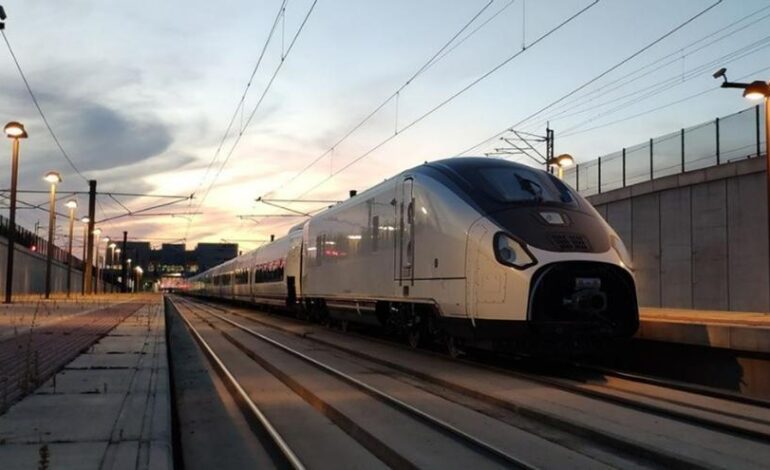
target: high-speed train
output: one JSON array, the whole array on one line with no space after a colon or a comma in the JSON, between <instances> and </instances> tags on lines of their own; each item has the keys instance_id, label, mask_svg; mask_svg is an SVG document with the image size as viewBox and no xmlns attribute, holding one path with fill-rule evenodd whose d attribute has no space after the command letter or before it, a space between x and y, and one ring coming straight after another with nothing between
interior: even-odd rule
<instances>
[{"instance_id":1,"label":"high-speed train","mask_svg":"<svg viewBox=\"0 0 770 470\"><path fill-rule=\"evenodd\" d=\"M189 279L192 294L253 304L277 306L315 320L367 323L404 336L414 345L427 339L446 341L451 350L461 343L497 347L502 344L537 345L631 337L638 328L638 307L630 257L620 238L588 202L560 180L545 171L500 159L467 157L435 161L412 168L338 204L292 228L286 236Z\"/></svg>"}]
</instances>

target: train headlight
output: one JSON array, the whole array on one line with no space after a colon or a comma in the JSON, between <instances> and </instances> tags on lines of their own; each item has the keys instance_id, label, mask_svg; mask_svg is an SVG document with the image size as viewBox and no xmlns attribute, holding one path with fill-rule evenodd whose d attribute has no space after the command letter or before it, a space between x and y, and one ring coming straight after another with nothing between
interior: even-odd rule
<instances>
[{"instance_id":1,"label":"train headlight","mask_svg":"<svg viewBox=\"0 0 770 470\"><path fill-rule=\"evenodd\" d=\"M500 263L520 269L525 269L537 263L536 259L531 254L522 243L501 232L496 234L494 241L494 249L496 258Z\"/></svg>"},{"instance_id":2,"label":"train headlight","mask_svg":"<svg viewBox=\"0 0 770 470\"><path fill-rule=\"evenodd\" d=\"M617 236L613 234L614 235L610 235L611 245L614 250L620 259L622 265L628 269L633 271L633 266L631 257L621 239Z\"/></svg>"}]
</instances>

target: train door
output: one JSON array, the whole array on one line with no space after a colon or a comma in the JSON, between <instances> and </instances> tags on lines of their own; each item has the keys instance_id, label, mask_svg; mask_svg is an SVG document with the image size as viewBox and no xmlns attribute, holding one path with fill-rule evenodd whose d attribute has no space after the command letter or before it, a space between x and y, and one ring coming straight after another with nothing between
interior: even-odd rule
<instances>
[{"instance_id":1,"label":"train door","mask_svg":"<svg viewBox=\"0 0 770 470\"><path fill-rule=\"evenodd\" d=\"M406 177L400 184L401 187L399 192L400 202L397 207L399 223L397 241L397 262L396 264L397 276L400 286L409 286L414 284L414 262L415 256L414 229L415 215L414 182L412 177ZM405 293L409 291L404 289Z\"/></svg>"}]
</instances>

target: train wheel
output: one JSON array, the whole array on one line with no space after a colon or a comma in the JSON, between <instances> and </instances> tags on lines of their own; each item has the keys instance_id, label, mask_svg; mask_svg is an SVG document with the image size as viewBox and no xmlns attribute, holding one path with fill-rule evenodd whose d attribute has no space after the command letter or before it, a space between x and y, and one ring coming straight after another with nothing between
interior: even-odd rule
<instances>
[{"instance_id":1,"label":"train wheel","mask_svg":"<svg viewBox=\"0 0 770 470\"><path fill-rule=\"evenodd\" d=\"M420 346L421 338L421 333L419 329L415 328L411 328L407 333L407 342L411 348L416 349Z\"/></svg>"},{"instance_id":2,"label":"train wheel","mask_svg":"<svg viewBox=\"0 0 770 470\"><path fill-rule=\"evenodd\" d=\"M447 353L451 358L455 359L459 357L462 353L462 352L458 346L457 341L454 336L446 335L444 340Z\"/></svg>"}]
</instances>

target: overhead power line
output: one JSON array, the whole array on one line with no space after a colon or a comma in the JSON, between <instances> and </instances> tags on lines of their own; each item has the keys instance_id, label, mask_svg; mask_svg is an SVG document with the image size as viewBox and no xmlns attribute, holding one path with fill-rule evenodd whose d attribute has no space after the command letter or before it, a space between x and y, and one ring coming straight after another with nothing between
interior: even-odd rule
<instances>
[{"instance_id":1,"label":"overhead power line","mask_svg":"<svg viewBox=\"0 0 770 470\"><path fill-rule=\"evenodd\" d=\"M287 0L283 0L275 16L273 23L248 80L247 81L240 99L235 108L217 148L205 171L194 193L198 191L205 181L212 167L216 161L232 128L239 113L244 105L246 97L250 89L254 79L265 56L266 52L281 19L284 16Z\"/></svg>"},{"instance_id":2,"label":"overhead power line","mask_svg":"<svg viewBox=\"0 0 770 470\"><path fill-rule=\"evenodd\" d=\"M594 1L537 38L525 49L519 51L508 57L490 70L475 79L470 83L447 98L426 112L368 150L356 157L345 165L297 197L300 198L306 195L348 169L412 127L425 119L490 76L515 59L530 50L539 43L547 38L583 14L597 4L599 0Z\"/></svg>"},{"instance_id":3,"label":"overhead power line","mask_svg":"<svg viewBox=\"0 0 770 470\"><path fill-rule=\"evenodd\" d=\"M290 53L293 49L299 37L317 4L318 0L314 0L304 17L301 23L286 49L282 51L281 59L267 83L261 95L256 104L253 108L246 121L239 130L235 140L211 182L204 193L198 205L198 210L202 207L208 195L226 166L238 145L245 131L249 126L253 118L260 107ZM192 218L186 229L184 238L186 239L192 224ZM251 79L247 85L250 87ZM262 58L262 53L260 59Z\"/></svg>"},{"instance_id":4,"label":"overhead power line","mask_svg":"<svg viewBox=\"0 0 770 470\"><path fill-rule=\"evenodd\" d=\"M554 107L551 114L532 124L528 123L527 125L537 129L548 121L552 122L557 119L561 119L585 112L581 106L588 104L590 110L599 106L592 103L597 96L605 97L617 90L625 87L668 66L681 61L693 54L701 51L748 28L769 18L770 14L757 17L760 13L770 8L770 6L764 6L735 21L712 32L676 50L622 75L588 92L565 101ZM748 18L753 20L707 42L704 42L746 21ZM611 102L617 102L614 98Z\"/></svg>"},{"instance_id":5,"label":"overhead power line","mask_svg":"<svg viewBox=\"0 0 770 470\"><path fill-rule=\"evenodd\" d=\"M596 82L634 59L651 48L674 34L714 8L722 2L722 0L718 0L708 6L667 32L660 36L630 55L616 63L607 69L570 91L521 120L507 127L501 131L491 136L455 155L455 157L467 154L495 139L501 136L510 129L522 127L522 124L541 114Z\"/></svg>"},{"instance_id":6,"label":"overhead power line","mask_svg":"<svg viewBox=\"0 0 770 470\"><path fill-rule=\"evenodd\" d=\"M760 40L722 56L708 61L687 71L683 74L675 74L644 88L620 97L611 102L606 102L572 114L581 114L597 107L602 107L613 104L610 109L602 111L571 126L564 129L562 135L565 136L599 118L607 116L628 108L633 105L663 93L712 71L718 66L726 65L755 53L759 52L770 47L770 35Z\"/></svg>"},{"instance_id":7,"label":"overhead power line","mask_svg":"<svg viewBox=\"0 0 770 470\"><path fill-rule=\"evenodd\" d=\"M572 136L611 126L619 123L628 121L681 103L722 88L718 85L700 91L677 100L657 106L647 110L628 116L595 126L563 134L559 137L563 139ZM742 76L735 79L738 81L750 78L766 71L770 70L770 67L765 67Z\"/></svg>"},{"instance_id":8,"label":"overhead power line","mask_svg":"<svg viewBox=\"0 0 770 470\"><path fill-rule=\"evenodd\" d=\"M202 198L200 205L204 203L211 189L226 166L238 145L246 129L250 124L253 118L260 107L280 71L284 64L286 59L290 53L314 9L318 0L315 0L312 4L282 57L281 60L266 85L260 97L248 117L244 125L240 130L233 144L224 160L220 166L212 182L207 189Z\"/></svg>"},{"instance_id":9,"label":"overhead power line","mask_svg":"<svg viewBox=\"0 0 770 470\"><path fill-rule=\"evenodd\" d=\"M85 181L87 181L87 179L76 166L60 142L57 136L51 126L36 97L13 49L4 30L0 30L0 34L2 34L4 41L11 56L18 72L36 108L48 131L60 152L75 172Z\"/></svg>"},{"instance_id":10,"label":"overhead power line","mask_svg":"<svg viewBox=\"0 0 770 470\"><path fill-rule=\"evenodd\" d=\"M450 49L448 49L463 32L467 29L493 4L494 0L491 0L478 11L447 41L424 63L398 88L393 92L326 150L310 162L298 172L282 183L266 193L265 196L269 195L280 189L290 184L314 166L368 122L387 105L395 100L397 101L401 92L411 84L421 75L436 63L442 59L462 42L469 38L478 28L472 32ZM486 24L493 18L500 14L503 10L512 4L516 0L511 0L507 5L482 24L482 26Z\"/></svg>"}]
</instances>

